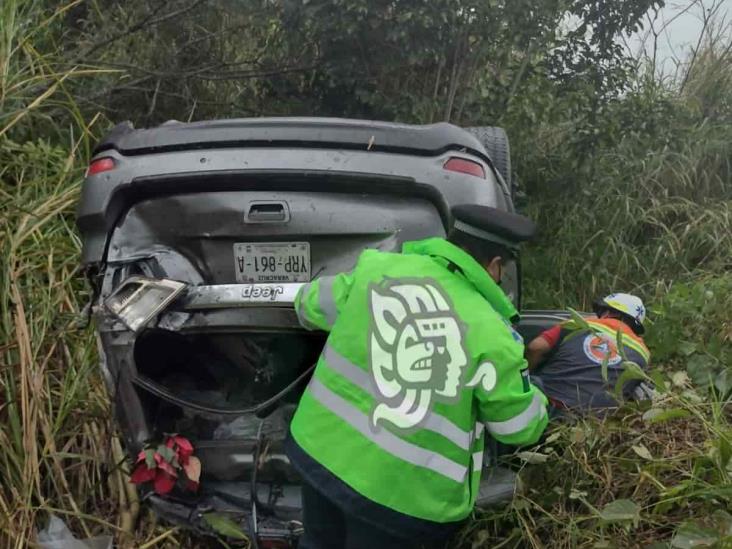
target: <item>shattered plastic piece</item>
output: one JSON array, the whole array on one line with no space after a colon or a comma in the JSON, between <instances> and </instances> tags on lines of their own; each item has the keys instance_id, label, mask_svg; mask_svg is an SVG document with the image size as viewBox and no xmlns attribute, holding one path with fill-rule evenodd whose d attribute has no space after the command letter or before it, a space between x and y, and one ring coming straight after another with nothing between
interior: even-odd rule
<instances>
[{"instance_id":1,"label":"shattered plastic piece","mask_svg":"<svg viewBox=\"0 0 732 549\"><path fill-rule=\"evenodd\" d=\"M48 526L37 534L37 539L39 547L46 549L112 549L113 545L113 540L112 536L98 536L82 540L75 538L62 519L51 514Z\"/></svg>"}]
</instances>

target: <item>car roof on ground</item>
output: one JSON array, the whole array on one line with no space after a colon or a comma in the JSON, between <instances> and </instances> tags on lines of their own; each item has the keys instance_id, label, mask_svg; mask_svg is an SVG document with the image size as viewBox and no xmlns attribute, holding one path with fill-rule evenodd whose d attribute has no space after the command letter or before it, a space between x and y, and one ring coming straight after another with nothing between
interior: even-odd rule
<instances>
[{"instance_id":1,"label":"car roof on ground","mask_svg":"<svg viewBox=\"0 0 732 549\"><path fill-rule=\"evenodd\" d=\"M457 126L444 122L426 125L413 125L387 122L332 118L290 118L249 118L205 121L189 123L170 121L151 129L135 129L130 122L124 122L114 127L94 149L95 154L108 150L115 150L124 155L136 155L170 151L236 147L272 147L327 148L382 151L423 156L434 156L450 150L470 152L489 161L482 145L472 134Z\"/></svg>"}]
</instances>

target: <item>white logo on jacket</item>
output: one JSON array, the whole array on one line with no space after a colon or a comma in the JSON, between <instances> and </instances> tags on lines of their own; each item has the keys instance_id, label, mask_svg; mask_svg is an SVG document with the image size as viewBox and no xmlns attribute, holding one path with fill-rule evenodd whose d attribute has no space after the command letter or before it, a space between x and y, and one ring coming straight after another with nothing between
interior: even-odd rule
<instances>
[{"instance_id":1,"label":"white logo on jacket","mask_svg":"<svg viewBox=\"0 0 732 549\"><path fill-rule=\"evenodd\" d=\"M453 309L445 292L435 280L426 278L389 280L381 284L372 284L369 289L369 307L371 318L369 336L369 356L372 375L378 394L382 397L373 408L371 415L372 427L387 421L399 428L406 429L417 427L426 417L434 402L456 402L460 396L460 383L463 372L468 363L468 355L464 347L465 328Z\"/></svg>"}]
</instances>

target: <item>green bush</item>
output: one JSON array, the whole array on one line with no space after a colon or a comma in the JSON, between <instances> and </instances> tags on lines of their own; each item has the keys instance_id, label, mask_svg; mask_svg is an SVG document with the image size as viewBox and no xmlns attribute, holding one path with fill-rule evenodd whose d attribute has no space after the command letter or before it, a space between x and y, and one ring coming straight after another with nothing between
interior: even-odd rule
<instances>
[{"instance_id":1,"label":"green bush","mask_svg":"<svg viewBox=\"0 0 732 549\"><path fill-rule=\"evenodd\" d=\"M551 428L545 442L530 453L519 454L509 459L520 471L520 491L508 507L479 513L464 534L463 547L541 548L546 547L562 549L587 548L599 549L727 547L732 543L732 517L729 513L732 503L732 428L721 404L703 403L675 394L664 395L650 410L626 408L605 419L583 418Z\"/></svg>"},{"instance_id":2,"label":"green bush","mask_svg":"<svg viewBox=\"0 0 732 549\"><path fill-rule=\"evenodd\" d=\"M686 283L674 284L670 290L652 309L654 321L646 340L653 350L655 361L685 368L692 381L698 386L713 388L723 397L727 396L732 388L732 272L715 277L711 276Z\"/></svg>"},{"instance_id":3,"label":"green bush","mask_svg":"<svg viewBox=\"0 0 732 549\"><path fill-rule=\"evenodd\" d=\"M643 79L638 82L639 89L611 103L598 119L597 132L604 137L592 154L577 158L574 142L575 128L569 121L561 127L540 127L527 139L518 139L517 162L519 174L529 192L527 212L538 221L541 235L525 254L526 303L534 307L588 307L594 297L612 291L636 291L653 307L675 283L688 283L732 268L732 111L728 93L697 95L692 89L705 89L698 82L732 81L732 55L728 50L709 56L714 62L696 63L684 89L668 87Z\"/></svg>"}]
</instances>

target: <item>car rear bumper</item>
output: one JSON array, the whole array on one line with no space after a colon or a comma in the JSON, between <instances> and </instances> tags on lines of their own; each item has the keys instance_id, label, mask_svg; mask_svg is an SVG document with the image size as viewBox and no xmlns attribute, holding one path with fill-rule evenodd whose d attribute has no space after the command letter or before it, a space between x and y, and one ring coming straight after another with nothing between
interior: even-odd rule
<instances>
[{"instance_id":1,"label":"car rear bumper","mask_svg":"<svg viewBox=\"0 0 732 549\"><path fill-rule=\"evenodd\" d=\"M444 221L448 220L450 206L469 203L497 206L503 203L502 191L486 161L464 154L485 166L486 181L471 175L444 170L443 165L455 152L449 152L433 157L415 157L383 152L322 149L299 149L255 148L251 149L220 149L197 151L183 151L127 157L115 151L105 151L104 155L115 159L116 169L87 177L77 211L77 223L83 239L82 262L87 265L103 261L110 234L116 223L134 203L151 197L186 193L280 191L310 191L319 193L374 194L385 196L406 196L429 200L438 210Z\"/></svg>"}]
</instances>

